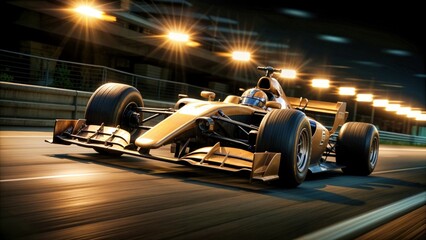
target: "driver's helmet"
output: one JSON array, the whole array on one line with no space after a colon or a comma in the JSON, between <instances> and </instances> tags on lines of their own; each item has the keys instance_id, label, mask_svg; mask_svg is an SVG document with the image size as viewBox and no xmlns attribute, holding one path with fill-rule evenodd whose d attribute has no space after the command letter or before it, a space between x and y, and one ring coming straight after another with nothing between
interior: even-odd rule
<instances>
[{"instance_id":1,"label":"driver's helmet","mask_svg":"<svg viewBox=\"0 0 426 240\"><path fill-rule=\"evenodd\" d=\"M246 105L257 107L264 109L268 98L265 92L257 88L252 88L247 90L242 94L241 99L241 104Z\"/></svg>"}]
</instances>

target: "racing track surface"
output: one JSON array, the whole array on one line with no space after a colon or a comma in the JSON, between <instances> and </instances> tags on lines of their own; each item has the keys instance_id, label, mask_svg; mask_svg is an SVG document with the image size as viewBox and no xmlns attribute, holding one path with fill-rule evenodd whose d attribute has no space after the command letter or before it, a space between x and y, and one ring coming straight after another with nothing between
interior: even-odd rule
<instances>
[{"instance_id":1,"label":"racing track surface","mask_svg":"<svg viewBox=\"0 0 426 240\"><path fill-rule=\"evenodd\" d=\"M277 185L257 182L249 183L249 175L245 173L235 174L203 169L129 156L118 158L101 156L92 150L75 146L51 145L43 141L51 136L50 129L11 129L1 128L0 136L1 239L238 239L308 239L308 235L394 203L425 192L426 188L426 148L399 146L381 146L378 166L370 177L347 176L338 171L309 176L301 186L295 189L284 189ZM426 209L423 202L423 207L417 208L385 225L357 238L394 239L395 237L413 239L425 237L425 225ZM351 240L357 236L345 237Z\"/></svg>"}]
</instances>

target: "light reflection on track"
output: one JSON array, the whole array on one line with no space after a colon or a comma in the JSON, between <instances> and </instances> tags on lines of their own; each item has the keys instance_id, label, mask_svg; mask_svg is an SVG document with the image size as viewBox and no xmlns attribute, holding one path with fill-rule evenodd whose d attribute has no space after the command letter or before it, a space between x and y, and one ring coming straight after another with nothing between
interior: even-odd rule
<instances>
[{"instance_id":1,"label":"light reflection on track","mask_svg":"<svg viewBox=\"0 0 426 240\"><path fill-rule=\"evenodd\" d=\"M25 178L7 179L1 179L0 182L11 182L24 181L28 181L46 179L62 178L73 177L79 177L95 175L101 174L103 173L88 173L86 174L73 174L57 175L49 176L31 177Z\"/></svg>"}]
</instances>

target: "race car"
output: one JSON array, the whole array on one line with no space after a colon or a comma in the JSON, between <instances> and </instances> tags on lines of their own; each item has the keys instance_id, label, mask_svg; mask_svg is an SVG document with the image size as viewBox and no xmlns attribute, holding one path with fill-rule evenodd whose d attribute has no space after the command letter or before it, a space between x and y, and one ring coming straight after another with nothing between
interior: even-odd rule
<instances>
[{"instance_id":1,"label":"race car","mask_svg":"<svg viewBox=\"0 0 426 240\"><path fill-rule=\"evenodd\" d=\"M117 83L107 83L99 87L88 101L85 113L85 119L56 119L52 139L46 141L57 144L73 144L94 149L98 153L118 157L125 153L151 159L231 171L250 171L250 180L276 181L287 187L298 187L305 179L307 174L340 169L345 173L359 175L369 175L377 164L379 148L379 135L375 125L359 122L345 122L347 118L346 103L338 102L309 101L305 98L294 98L286 96L278 80L272 76L282 70L268 66L257 68L265 73L253 88L248 89L241 95L229 95L222 101L215 101L215 92L201 91L202 99L190 98L185 95L179 95L180 99L171 108L152 108L144 107L142 95L137 89L129 85ZM315 119L311 113L330 114L334 120L330 126L325 126ZM155 149L169 147L168 154L157 155Z\"/></svg>"}]
</instances>

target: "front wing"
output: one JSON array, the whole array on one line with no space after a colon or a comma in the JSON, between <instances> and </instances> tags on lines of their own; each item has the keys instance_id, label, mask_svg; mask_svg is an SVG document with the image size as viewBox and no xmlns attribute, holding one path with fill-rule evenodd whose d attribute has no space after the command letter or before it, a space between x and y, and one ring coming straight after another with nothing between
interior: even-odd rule
<instances>
[{"instance_id":1,"label":"front wing","mask_svg":"<svg viewBox=\"0 0 426 240\"><path fill-rule=\"evenodd\" d=\"M265 152L257 152L253 153L245 150L231 147L222 147L218 141L214 146L204 147L188 153L182 157L178 158L159 156L149 154L149 150L135 147L131 142L131 137L130 133L118 127L112 127L101 125L86 125L85 119L73 120L67 120L62 119L56 120L52 139L45 142L68 145L73 144L84 147L104 150L105 152L114 153L121 153L168 162L187 164L203 167L235 172L242 171L251 171L251 180L269 181L279 179L278 175L280 163L281 153Z\"/></svg>"}]
</instances>

